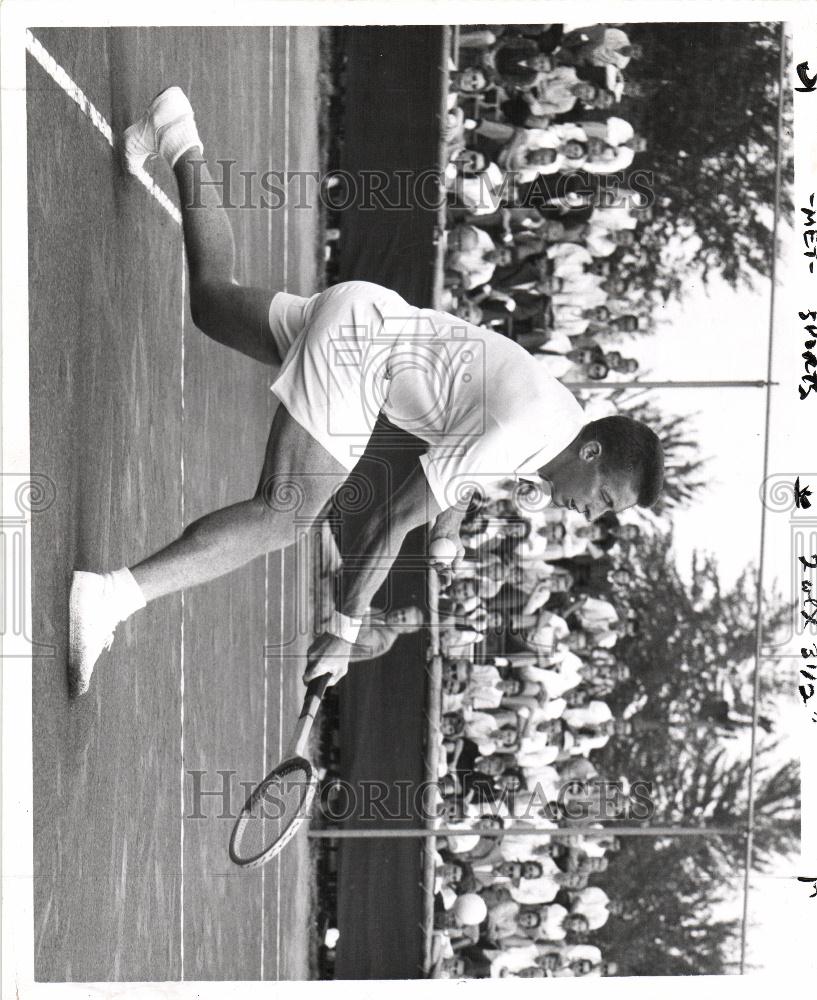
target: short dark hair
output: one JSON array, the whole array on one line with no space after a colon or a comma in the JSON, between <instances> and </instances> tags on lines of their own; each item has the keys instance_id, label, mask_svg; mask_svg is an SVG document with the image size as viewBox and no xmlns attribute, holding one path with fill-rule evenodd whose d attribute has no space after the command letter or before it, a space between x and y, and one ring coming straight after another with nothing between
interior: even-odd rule
<instances>
[{"instance_id":1,"label":"short dark hair","mask_svg":"<svg viewBox=\"0 0 817 1000\"><path fill-rule=\"evenodd\" d=\"M664 474L664 456L661 442L653 430L644 423L622 415L614 415L591 421L584 427L582 441L598 440L607 459L604 463L605 468L625 471L629 474L637 490L637 505L646 508L654 506L658 500L662 491Z\"/></svg>"}]
</instances>

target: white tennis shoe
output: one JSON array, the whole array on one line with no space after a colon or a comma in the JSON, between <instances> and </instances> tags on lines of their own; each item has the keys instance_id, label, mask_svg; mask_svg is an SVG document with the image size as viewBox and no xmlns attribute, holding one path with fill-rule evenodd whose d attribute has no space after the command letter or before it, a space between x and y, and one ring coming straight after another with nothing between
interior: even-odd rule
<instances>
[{"instance_id":1,"label":"white tennis shoe","mask_svg":"<svg viewBox=\"0 0 817 1000\"><path fill-rule=\"evenodd\" d=\"M163 155L172 167L182 153L195 146L202 147L196 128L193 109L184 92L177 86L172 86L158 94L151 103L146 112L139 120L127 128L124 133L124 146L127 169L132 173L138 173L153 156Z\"/></svg>"},{"instance_id":2,"label":"white tennis shoe","mask_svg":"<svg viewBox=\"0 0 817 1000\"><path fill-rule=\"evenodd\" d=\"M103 575L87 572L74 572L69 601L69 645L68 668L70 693L76 698L87 692L96 663L103 650L110 649L119 619L110 583Z\"/></svg>"}]
</instances>

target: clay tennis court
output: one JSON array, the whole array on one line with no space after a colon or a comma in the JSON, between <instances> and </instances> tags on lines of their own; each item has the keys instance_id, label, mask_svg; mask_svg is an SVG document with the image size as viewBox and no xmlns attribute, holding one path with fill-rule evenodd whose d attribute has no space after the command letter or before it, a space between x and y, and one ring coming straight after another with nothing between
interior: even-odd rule
<instances>
[{"instance_id":1,"label":"clay tennis court","mask_svg":"<svg viewBox=\"0 0 817 1000\"><path fill-rule=\"evenodd\" d=\"M277 761L304 694L297 657L308 641L296 631L294 552L273 555L204 588L162 601L119 632L87 698L69 702L65 669L70 571L122 564L163 545L202 513L252 495L272 415L271 372L208 340L193 326L186 306L181 227L163 198L125 174L104 132L107 123L115 136L140 113L159 89L176 82L189 92L210 159L235 158L237 170L318 170L318 29L278 27L266 29L37 29L31 33L27 66L32 468L54 480L58 498L32 532L34 633L56 646L56 658L36 661L33 692L34 784L49 793L34 800L35 976L42 981L307 978L311 876L305 829L280 860L247 874L230 865L226 850L232 819L220 819L222 795L202 798L196 820L192 771L202 772L200 788L219 792L222 771L232 775L235 807L242 801L238 781L257 781ZM296 292L313 292L318 282L318 212L232 210L240 280ZM174 200L176 195L170 172L155 166L157 184ZM265 657L265 645L286 650Z\"/></svg>"}]
</instances>

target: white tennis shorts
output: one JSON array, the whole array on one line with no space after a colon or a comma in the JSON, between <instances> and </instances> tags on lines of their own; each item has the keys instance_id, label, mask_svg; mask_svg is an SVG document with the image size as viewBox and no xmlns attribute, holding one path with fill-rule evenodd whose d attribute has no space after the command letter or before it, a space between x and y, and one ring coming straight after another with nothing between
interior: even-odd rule
<instances>
[{"instance_id":1,"label":"white tennis shorts","mask_svg":"<svg viewBox=\"0 0 817 1000\"><path fill-rule=\"evenodd\" d=\"M275 294L269 309L269 328L283 361L283 367L271 388L292 417L342 465L349 471L356 465L368 442L388 392L388 361L397 336L416 311L395 292L376 284L360 281L351 281L336 285L308 298L281 292Z\"/></svg>"}]
</instances>

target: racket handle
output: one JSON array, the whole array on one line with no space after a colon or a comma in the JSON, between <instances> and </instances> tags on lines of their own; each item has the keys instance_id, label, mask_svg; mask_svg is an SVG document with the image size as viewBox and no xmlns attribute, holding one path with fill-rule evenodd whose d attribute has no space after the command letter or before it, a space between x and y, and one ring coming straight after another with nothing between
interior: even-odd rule
<instances>
[{"instance_id":1,"label":"racket handle","mask_svg":"<svg viewBox=\"0 0 817 1000\"><path fill-rule=\"evenodd\" d=\"M313 680L308 684L300 716L298 720L290 749L287 756L304 756L308 739L313 723L318 711L324 694L328 686L330 678L330 674L324 674Z\"/></svg>"},{"instance_id":2,"label":"racket handle","mask_svg":"<svg viewBox=\"0 0 817 1000\"><path fill-rule=\"evenodd\" d=\"M331 675L329 674L324 674L309 682L307 686L300 718L310 715L314 718L319 708L322 699L327 689Z\"/></svg>"}]
</instances>

